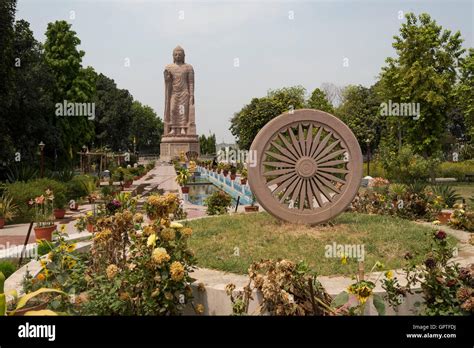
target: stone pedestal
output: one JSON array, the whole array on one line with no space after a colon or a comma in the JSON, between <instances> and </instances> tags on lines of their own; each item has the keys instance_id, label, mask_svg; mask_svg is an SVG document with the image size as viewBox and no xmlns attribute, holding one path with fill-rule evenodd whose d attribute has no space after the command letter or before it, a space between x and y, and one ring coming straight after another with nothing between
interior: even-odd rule
<instances>
[{"instance_id":1,"label":"stone pedestal","mask_svg":"<svg viewBox=\"0 0 474 348\"><path fill-rule=\"evenodd\" d=\"M162 137L160 147L160 159L164 161L170 161L175 158L180 156L181 152L195 151L200 155L200 148L198 135L167 135Z\"/></svg>"}]
</instances>

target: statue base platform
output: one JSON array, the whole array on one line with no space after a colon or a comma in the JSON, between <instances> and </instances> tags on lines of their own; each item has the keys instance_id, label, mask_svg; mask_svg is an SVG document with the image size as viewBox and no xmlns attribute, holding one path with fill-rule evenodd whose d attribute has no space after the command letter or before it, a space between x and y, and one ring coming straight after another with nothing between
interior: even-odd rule
<instances>
[{"instance_id":1,"label":"statue base platform","mask_svg":"<svg viewBox=\"0 0 474 348\"><path fill-rule=\"evenodd\" d=\"M162 137L160 145L160 160L165 161L170 161L176 158L180 159L179 158L182 152L195 151L200 155L200 148L199 139L198 135L178 135L167 135Z\"/></svg>"}]
</instances>

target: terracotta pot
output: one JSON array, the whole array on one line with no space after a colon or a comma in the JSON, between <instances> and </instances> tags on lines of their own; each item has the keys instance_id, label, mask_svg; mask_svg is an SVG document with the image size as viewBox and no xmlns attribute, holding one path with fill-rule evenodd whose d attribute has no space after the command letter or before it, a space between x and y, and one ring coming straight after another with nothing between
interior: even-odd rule
<instances>
[{"instance_id":1,"label":"terracotta pot","mask_svg":"<svg viewBox=\"0 0 474 348\"><path fill-rule=\"evenodd\" d=\"M88 223L86 226L87 231L91 233L93 233L95 231L95 227L94 224Z\"/></svg>"},{"instance_id":2,"label":"terracotta pot","mask_svg":"<svg viewBox=\"0 0 474 348\"><path fill-rule=\"evenodd\" d=\"M16 311L15 312L14 316L23 316L29 311L36 311L46 309L47 305L47 303L43 303L29 307L26 308L24 307Z\"/></svg>"},{"instance_id":3,"label":"terracotta pot","mask_svg":"<svg viewBox=\"0 0 474 348\"><path fill-rule=\"evenodd\" d=\"M236 174L231 174L230 177L231 180L235 180L236 176Z\"/></svg>"},{"instance_id":4,"label":"terracotta pot","mask_svg":"<svg viewBox=\"0 0 474 348\"><path fill-rule=\"evenodd\" d=\"M36 238L36 240L45 239L43 240L51 241L52 239L52 232L56 230L56 226L54 223L54 225L46 227L34 227L35 234Z\"/></svg>"},{"instance_id":5,"label":"terracotta pot","mask_svg":"<svg viewBox=\"0 0 474 348\"><path fill-rule=\"evenodd\" d=\"M241 185L245 185L247 183L247 179L241 179Z\"/></svg>"},{"instance_id":6,"label":"terracotta pot","mask_svg":"<svg viewBox=\"0 0 474 348\"><path fill-rule=\"evenodd\" d=\"M189 192L189 187L185 186L182 186L181 189L183 194L188 194Z\"/></svg>"},{"instance_id":7,"label":"terracotta pot","mask_svg":"<svg viewBox=\"0 0 474 348\"><path fill-rule=\"evenodd\" d=\"M223 175L226 177L228 175L229 171L227 170L223 170Z\"/></svg>"},{"instance_id":8,"label":"terracotta pot","mask_svg":"<svg viewBox=\"0 0 474 348\"><path fill-rule=\"evenodd\" d=\"M125 182L123 186L125 187L123 188L127 188L131 187L131 186L133 182L134 181L129 181Z\"/></svg>"},{"instance_id":9,"label":"terracotta pot","mask_svg":"<svg viewBox=\"0 0 474 348\"><path fill-rule=\"evenodd\" d=\"M442 211L438 213L437 220L439 220L441 224L447 224L452 214L452 212L450 211Z\"/></svg>"},{"instance_id":10,"label":"terracotta pot","mask_svg":"<svg viewBox=\"0 0 474 348\"><path fill-rule=\"evenodd\" d=\"M5 224L5 220L6 222L5 218L0 218L0 229L4 229L3 228Z\"/></svg>"},{"instance_id":11,"label":"terracotta pot","mask_svg":"<svg viewBox=\"0 0 474 348\"><path fill-rule=\"evenodd\" d=\"M65 209L61 209L55 208L57 209L54 209L53 213L56 219L63 219L65 215L66 211Z\"/></svg>"},{"instance_id":12,"label":"terracotta pot","mask_svg":"<svg viewBox=\"0 0 474 348\"><path fill-rule=\"evenodd\" d=\"M257 212L259 210L259 206L253 205L255 206L247 206L243 207L245 208L245 212Z\"/></svg>"}]
</instances>

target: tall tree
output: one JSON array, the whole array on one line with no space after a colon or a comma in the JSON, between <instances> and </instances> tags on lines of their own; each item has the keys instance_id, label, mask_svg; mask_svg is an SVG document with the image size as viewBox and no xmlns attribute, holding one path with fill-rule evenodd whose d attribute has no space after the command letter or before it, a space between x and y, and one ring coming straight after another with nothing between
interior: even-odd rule
<instances>
[{"instance_id":1,"label":"tall tree","mask_svg":"<svg viewBox=\"0 0 474 348\"><path fill-rule=\"evenodd\" d=\"M236 138L238 144L241 149L249 149L252 142L260 129L269 121L284 112L297 109L304 108L306 104L305 99L306 90L301 86L294 86L296 87L283 88L269 91L266 97L260 98L253 98L250 103L245 106L231 118L231 124L230 129L232 133Z\"/></svg>"},{"instance_id":2,"label":"tall tree","mask_svg":"<svg viewBox=\"0 0 474 348\"><path fill-rule=\"evenodd\" d=\"M207 154L205 155L211 154L215 154L216 152L216 138L214 133L206 137L206 135L202 134L199 138L200 146L200 150L201 154Z\"/></svg>"},{"instance_id":3,"label":"tall tree","mask_svg":"<svg viewBox=\"0 0 474 348\"><path fill-rule=\"evenodd\" d=\"M2 0L0 3L0 124L5 125L8 120L7 117L7 112L12 99L10 94L12 79L11 75L13 71L14 63L13 47L14 31L14 23L16 7L16 0ZM0 137L0 160L5 163L11 156L14 148L13 139L9 136L7 130Z\"/></svg>"},{"instance_id":4,"label":"tall tree","mask_svg":"<svg viewBox=\"0 0 474 348\"><path fill-rule=\"evenodd\" d=\"M375 86L369 88L359 85L358 86L350 85L345 88L342 94L342 103L336 110L336 115L344 122L348 125L358 140L361 147L365 152L370 145L371 152L377 147L380 141L382 128L384 124L379 112L380 101L378 100L375 91Z\"/></svg>"},{"instance_id":5,"label":"tall tree","mask_svg":"<svg viewBox=\"0 0 474 348\"><path fill-rule=\"evenodd\" d=\"M448 30L444 30L427 14L421 14L418 18L412 13L407 13L406 22L402 24L399 36L395 36L393 45L398 57L386 59L387 66L382 69L381 78L381 95L385 102L391 101L395 103L419 103L421 116L417 120L406 117L397 120L405 135L407 140L413 147L416 152L426 157L438 151L441 145L439 140L445 130L447 112L451 104L452 89L456 81L456 69L458 60L464 51L461 46L462 41L459 31L453 34Z\"/></svg>"},{"instance_id":6,"label":"tall tree","mask_svg":"<svg viewBox=\"0 0 474 348\"><path fill-rule=\"evenodd\" d=\"M464 122L467 128L467 130L472 142L474 142L474 49L470 48L467 56L461 60L460 75L460 80L455 92L457 99L457 103L464 117Z\"/></svg>"},{"instance_id":7,"label":"tall tree","mask_svg":"<svg viewBox=\"0 0 474 348\"><path fill-rule=\"evenodd\" d=\"M103 147L107 146L116 151L121 150L133 150L132 146L132 142L130 138L130 129L132 124L133 112L132 108L133 98L129 91L124 89L118 89L114 81L102 74L99 73L96 84L96 96L95 100L96 108L95 131L96 137L96 144Z\"/></svg>"},{"instance_id":8,"label":"tall tree","mask_svg":"<svg viewBox=\"0 0 474 348\"><path fill-rule=\"evenodd\" d=\"M310 97L308 101L308 107L310 108L319 110L324 111L329 113L333 113L334 111L334 107L329 101L325 93L321 89L317 88L315 88Z\"/></svg>"},{"instance_id":9,"label":"tall tree","mask_svg":"<svg viewBox=\"0 0 474 348\"><path fill-rule=\"evenodd\" d=\"M55 81L53 94L55 103L61 104L65 101L71 102L92 103L95 93L95 80L96 76L92 68L82 69L82 58L85 53L77 48L81 42L77 36L75 31L71 30L71 25L65 21L57 21L48 25L46 33L45 54L45 59L52 71ZM72 159L75 153L85 144L93 140L94 131L93 122L86 117L82 116L80 117L56 117L56 124L61 131L60 141L57 148L61 150L63 156Z\"/></svg>"},{"instance_id":10,"label":"tall tree","mask_svg":"<svg viewBox=\"0 0 474 348\"><path fill-rule=\"evenodd\" d=\"M144 105L137 101L134 101L132 105L132 119L130 129L131 142L134 143L136 150L142 153L147 152L159 153L160 143L164 128L163 120L157 116L155 112L150 106Z\"/></svg>"}]
</instances>

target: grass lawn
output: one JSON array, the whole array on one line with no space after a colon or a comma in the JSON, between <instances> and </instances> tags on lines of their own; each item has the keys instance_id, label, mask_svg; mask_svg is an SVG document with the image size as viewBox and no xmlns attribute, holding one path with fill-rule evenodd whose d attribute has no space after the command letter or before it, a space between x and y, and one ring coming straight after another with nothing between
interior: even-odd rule
<instances>
[{"instance_id":1,"label":"grass lawn","mask_svg":"<svg viewBox=\"0 0 474 348\"><path fill-rule=\"evenodd\" d=\"M353 275L357 270L357 259L348 259L347 264L342 264L341 259L325 257L325 245L340 244L359 244L364 245L366 268L368 272L376 261L384 263L387 269L402 268L405 252L410 252L421 263L432 238L426 234L434 229L405 220L386 216L351 213L342 214L332 221L332 224L314 226L298 225L282 222L265 213L245 214L228 215L191 221L186 224L194 229L189 246L194 250L199 266L246 275L248 267L252 262L270 258L274 259L283 258L295 261L304 260L320 275ZM449 241L454 245L454 238Z\"/></svg>"}]
</instances>

